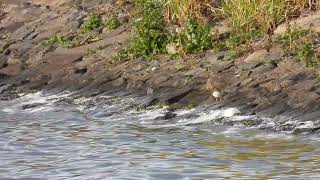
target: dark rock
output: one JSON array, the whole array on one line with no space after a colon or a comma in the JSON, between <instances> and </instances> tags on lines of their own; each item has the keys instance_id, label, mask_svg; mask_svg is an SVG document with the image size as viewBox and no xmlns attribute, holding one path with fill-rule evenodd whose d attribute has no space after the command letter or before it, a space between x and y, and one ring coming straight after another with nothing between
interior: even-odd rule
<instances>
[{"instance_id":1,"label":"dark rock","mask_svg":"<svg viewBox=\"0 0 320 180\"><path fill-rule=\"evenodd\" d=\"M32 104L27 104L22 106L23 111L24 110L31 109L36 107L45 105L45 103L34 103Z\"/></svg>"},{"instance_id":2,"label":"dark rock","mask_svg":"<svg viewBox=\"0 0 320 180\"><path fill-rule=\"evenodd\" d=\"M165 112L164 116L158 117L154 119L156 120L169 120L174 118L178 115L170 111L166 111L168 112Z\"/></svg>"},{"instance_id":3,"label":"dark rock","mask_svg":"<svg viewBox=\"0 0 320 180\"><path fill-rule=\"evenodd\" d=\"M238 66L239 69L243 71L252 70L260 66L261 65L263 65L259 62L252 62L250 63L243 63L239 65Z\"/></svg>"}]
</instances>

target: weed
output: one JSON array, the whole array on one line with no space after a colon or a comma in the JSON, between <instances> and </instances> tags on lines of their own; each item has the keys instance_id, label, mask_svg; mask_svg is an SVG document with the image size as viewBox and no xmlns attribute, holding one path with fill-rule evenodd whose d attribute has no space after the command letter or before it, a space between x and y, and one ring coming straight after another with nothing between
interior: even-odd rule
<instances>
[{"instance_id":1,"label":"weed","mask_svg":"<svg viewBox=\"0 0 320 180\"><path fill-rule=\"evenodd\" d=\"M72 41L73 47L77 47L88 44L98 41L100 39L97 37L97 33L90 32L90 33L81 34L77 34L73 37Z\"/></svg>"},{"instance_id":2,"label":"weed","mask_svg":"<svg viewBox=\"0 0 320 180\"><path fill-rule=\"evenodd\" d=\"M67 48L69 48L73 46L70 41L70 39L69 39L65 36L60 35L56 35L52 37L42 43L43 46L46 47L55 46L59 46Z\"/></svg>"},{"instance_id":3,"label":"weed","mask_svg":"<svg viewBox=\"0 0 320 180\"><path fill-rule=\"evenodd\" d=\"M197 20L203 20L212 19L212 15L214 15L211 10L213 8L214 4L215 3L211 0L161 0L165 10L165 16L168 21L172 23L175 23L180 25L184 25L185 22L187 22L190 16L197 18Z\"/></svg>"},{"instance_id":4,"label":"weed","mask_svg":"<svg viewBox=\"0 0 320 180\"><path fill-rule=\"evenodd\" d=\"M100 27L103 25L103 22L100 15L96 14L91 14L88 18L84 23L82 26L82 31L84 32L88 32Z\"/></svg>"},{"instance_id":5,"label":"weed","mask_svg":"<svg viewBox=\"0 0 320 180\"><path fill-rule=\"evenodd\" d=\"M114 55L111 61L111 64L114 64L119 61L123 60L127 60L129 57L128 53L128 49L126 48L121 50L117 53L115 54L117 55Z\"/></svg>"},{"instance_id":6,"label":"weed","mask_svg":"<svg viewBox=\"0 0 320 180\"><path fill-rule=\"evenodd\" d=\"M307 67L314 67L319 65L320 61L320 57L318 53L316 51L318 43L320 39L320 34L318 33L313 32L310 30L303 30L299 28L291 28L289 27L286 32L277 38L276 42L279 42L282 46L286 53L287 54L293 56L294 59L300 62L304 62Z\"/></svg>"},{"instance_id":7,"label":"weed","mask_svg":"<svg viewBox=\"0 0 320 180\"><path fill-rule=\"evenodd\" d=\"M177 63L176 62L175 67L178 71L183 70L188 68L186 64Z\"/></svg>"},{"instance_id":8,"label":"weed","mask_svg":"<svg viewBox=\"0 0 320 180\"><path fill-rule=\"evenodd\" d=\"M104 23L105 25L106 30L110 32L120 27L121 24L119 20L116 16L113 16L110 18Z\"/></svg>"},{"instance_id":9,"label":"weed","mask_svg":"<svg viewBox=\"0 0 320 180\"><path fill-rule=\"evenodd\" d=\"M181 32L177 34L173 37L173 41L181 48L184 54L188 54L201 52L205 50L213 47L213 43L214 37L210 26L207 25L199 22L195 19L194 18L190 18Z\"/></svg>"},{"instance_id":10,"label":"weed","mask_svg":"<svg viewBox=\"0 0 320 180\"><path fill-rule=\"evenodd\" d=\"M99 39L95 33L88 33L84 34L74 33L68 33L70 34L60 35L55 35L50 38L42 43L42 45L46 47L53 46L58 46L66 48L71 48L80 46L88 44L96 41L99 40Z\"/></svg>"},{"instance_id":11,"label":"weed","mask_svg":"<svg viewBox=\"0 0 320 180\"><path fill-rule=\"evenodd\" d=\"M259 31L264 34L266 33L270 33L276 28L278 24L283 22L293 17L298 15L302 10L308 6L308 0L225 0L221 7L217 10L231 22L231 26L235 32L240 33L249 33L253 31Z\"/></svg>"},{"instance_id":12,"label":"weed","mask_svg":"<svg viewBox=\"0 0 320 180\"><path fill-rule=\"evenodd\" d=\"M163 16L162 12L162 8L161 4L157 1L147 0L136 0L135 16L135 20L133 23L133 27L134 35L130 44L129 47L123 50L115 56L116 59L123 58L135 58L141 56L148 60L152 59L154 55L165 52L165 48L168 42L169 38L169 34L166 28L166 23Z\"/></svg>"}]
</instances>

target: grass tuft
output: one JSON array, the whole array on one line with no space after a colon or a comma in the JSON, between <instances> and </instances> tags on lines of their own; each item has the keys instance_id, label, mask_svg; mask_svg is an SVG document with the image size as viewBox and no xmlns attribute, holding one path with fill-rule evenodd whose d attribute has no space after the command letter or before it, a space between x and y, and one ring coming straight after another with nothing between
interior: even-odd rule
<instances>
[{"instance_id":1,"label":"grass tuft","mask_svg":"<svg viewBox=\"0 0 320 180\"><path fill-rule=\"evenodd\" d=\"M84 32L88 32L98 28L102 26L103 24L103 22L101 16L97 14L91 14L88 18L84 23L82 26L82 31Z\"/></svg>"},{"instance_id":2,"label":"grass tuft","mask_svg":"<svg viewBox=\"0 0 320 180\"><path fill-rule=\"evenodd\" d=\"M154 55L165 52L166 46L169 40L169 33L166 28L166 23L163 15L161 3L156 1L150 0L136 0L135 15L134 14L135 19L133 23L133 27L134 35L130 44L129 47L119 52L114 58L118 60L125 59L129 59L136 58L142 56L147 60L151 60Z\"/></svg>"},{"instance_id":3,"label":"grass tuft","mask_svg":"<svg viewBox=\"0 0 320 180\"><path fill-rule=\"evenodd\" d=\"M191 16L195 18L197 18L197 20L206 21L213 19L214 15L212 12L212 10L214 6L214 1L210 0L161 0L165 10L165 15L166 19L168 22L177 24L182 25L186 22L189 21L189 17Z\"/></svg>"},{"instance_id":4,"label":"grass tuft","mask_svg":"<svg viewBox=\"0 0 320 180\"><path fill-rule=\"evenodd\" d=\"M116 16L112 16L108 19L107 19L105 23L104 23L106 30L110 32L120 27L121 26L121 22L119 20Z\"/></svg>"},{"instance_id":5,"label":"grass tuft","mask_svg":"<svg viewBox=\"0 0 320 180\"><path fill-rule=\"evenodd\" d=\"M317 49L319 45L320 39L320 34L318 33L313 32L310 30L303 30L297 27L293 28L289 27L285 33L278 37L276 41L281 44L287 55L289 55L299 62L303 62L307 67L315 67L319 66L320 60L319 52L317 52Z\"/></svg>"}]
</instances>

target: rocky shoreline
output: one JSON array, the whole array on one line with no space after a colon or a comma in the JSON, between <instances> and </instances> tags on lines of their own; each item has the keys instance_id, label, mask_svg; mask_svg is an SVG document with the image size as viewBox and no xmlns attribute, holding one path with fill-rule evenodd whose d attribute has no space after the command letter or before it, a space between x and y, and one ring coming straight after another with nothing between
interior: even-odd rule
<instances>
[{"instance_id":1,"label":"rocky shoreline","mask_svg":"<svg viewBox=\"0 0 320 180\"><path fill-rule=\"evenodd\" d=\"M69 49L60 47L55 48L42 46L41 42L59 33L66 33L78 30L90 8L95 8L107 11L109 2L95 1L57 1L49 3L45 1L20 1L4 0L1 5L0 20L0 100L7 100L16 98L18 93L41 90L70 91L75 91L84 96L96 96L100 94L113 93L117 91L126 91L130 93L145 97L145 106L156 103L179 104L184 106L213 105L219 107L238 107L244 114L261 116L275 119L280 124L278 130L288 130L293 129L299 124L303 123L311 125L306 131L320 133L320 87L319 68L308 68L285 55L281 47L275 45L267 49L261 48L247 55L235 59L227 52L214 53L210 50L199 54L187 56L180 60L173 59L168 55L160 55L156 60L149 62L141 58L128 61L113 63L112 56L127 44L130 38L130 29L126 23L112 32L99 31L97 35L98 40ZM307 26L305 19L311 19L315 30L320 19L319 12L300 19L301 26ZM216 100L212 95L213 90L219 90L223 97L221 102ZM121 14L121 21L127 21L126 14ZM280 27L277 32L281 31Z\"/></svg>"}]
</instances>

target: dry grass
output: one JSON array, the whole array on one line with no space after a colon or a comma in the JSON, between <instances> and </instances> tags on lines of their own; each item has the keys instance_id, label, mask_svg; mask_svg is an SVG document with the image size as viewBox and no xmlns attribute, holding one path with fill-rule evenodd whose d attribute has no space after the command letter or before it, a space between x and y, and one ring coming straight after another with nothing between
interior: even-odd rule
<instances>
[{"instance_id":1,"label":"dry grass","mask_svg":"<svg viewBox=\"0 0 320 180\"><path fill-rule=\"evenodd\" d=\"M279 24L287 20L297 16L305 9L313 9L317 8L318 4L315 0L225 0L222 6L218 10L223 16L230 20L231 25L235 31L240 32L248 33L254 31L259 31L263 33L269 33L273 31Z\"/></svg>"},{"instance_id":2,"label":"dry grass","mask_svg":"<svg viewBox=\"0 0 320 180\"><path fill-rule=\"evenodd\" d=\"M165 10L165 16L166 18L169 22L181 25L185 23L189 18L191 16L200 20L205 21L212 19L214 15L212 11L214 5L212 0L161 0L164 6Z\"/></svg>"}]
</instances>

